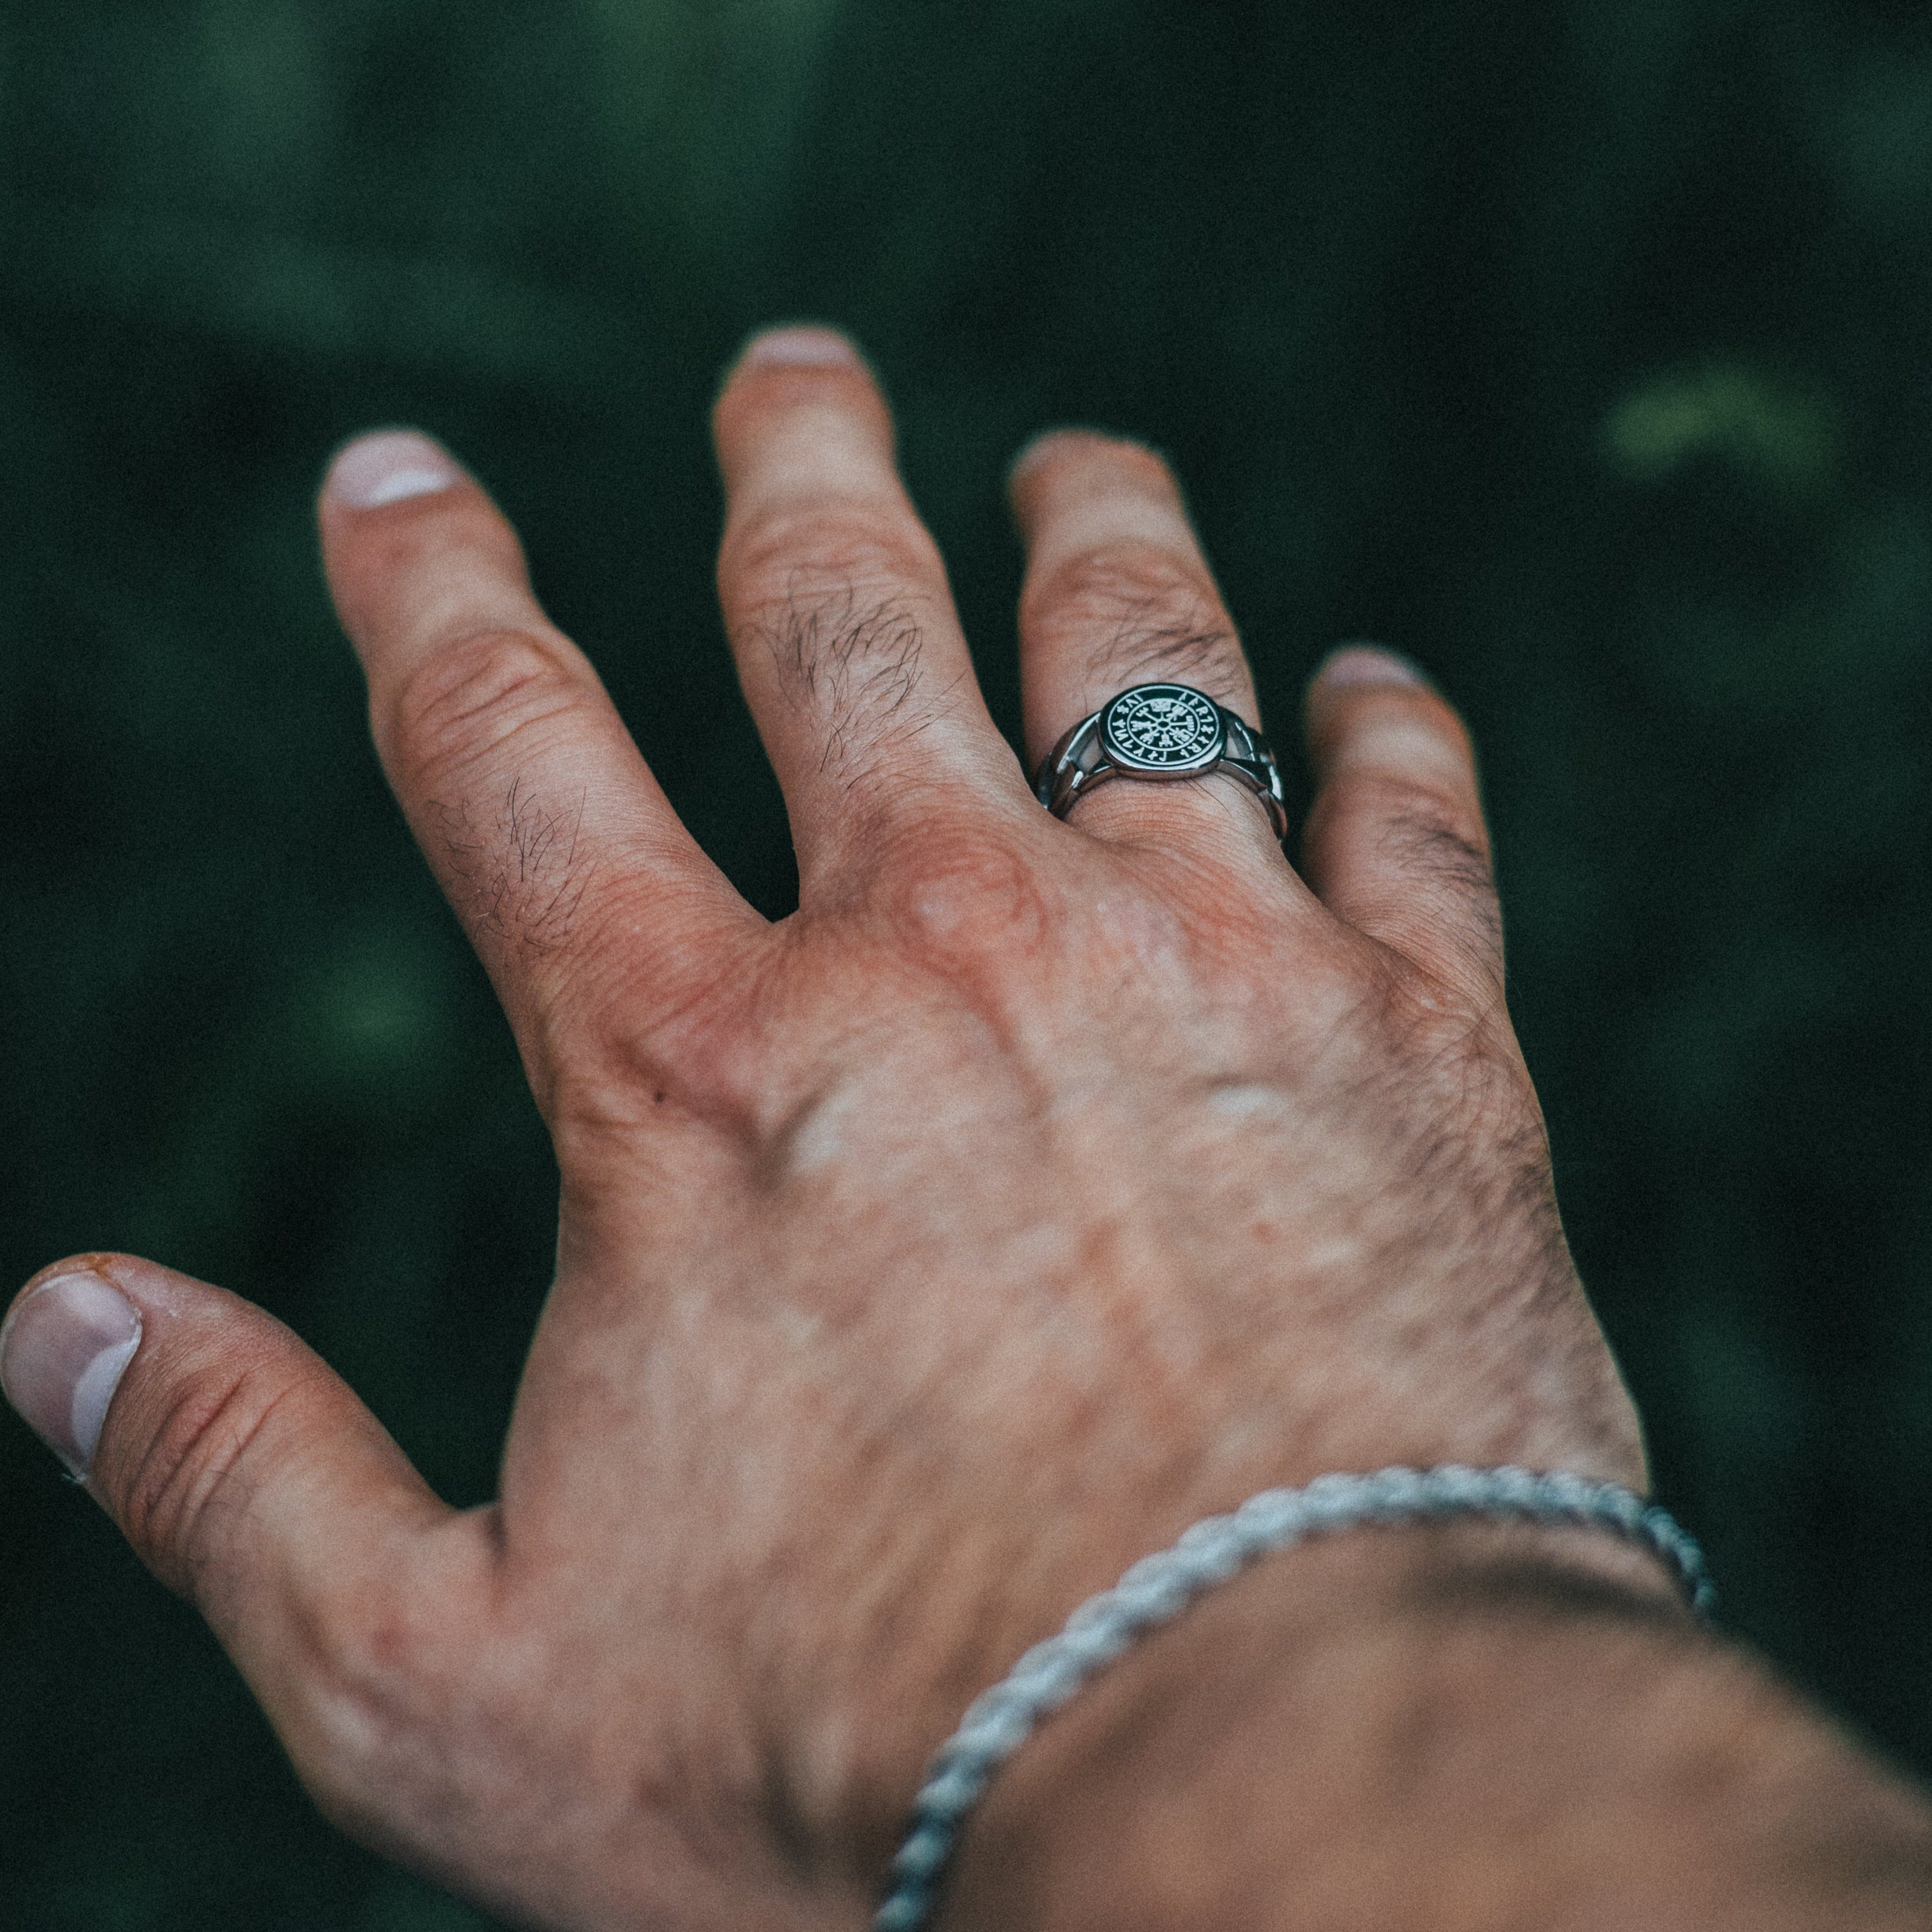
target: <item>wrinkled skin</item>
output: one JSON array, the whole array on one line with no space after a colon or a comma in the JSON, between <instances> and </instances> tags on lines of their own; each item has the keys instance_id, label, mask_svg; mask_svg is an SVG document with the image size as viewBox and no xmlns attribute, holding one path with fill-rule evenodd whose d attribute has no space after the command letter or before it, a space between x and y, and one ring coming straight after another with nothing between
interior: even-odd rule
<instances>
[{"instance_id":1,"label":"wrinkled skin","mask_svg":"<svg viewBox=\"0 0 1932 1932\"><path fill-rule=\"evenodd\" d=\"M728 506L720 591L743 683L786 791L801 863L800 910L769 924L747 909L681 830L583 660L532 602L514 536L466 476L373 504L352 447L321 506L331 586L369 675L375 738L399 799L499 986L556 1144L563 1180L558 1270L515 1409L496 1504L447 1511L326 1367L250 1305L144 1261L86 1258L141 1310L143 1340L109 1412L89 1484L160 1575L200 1603L332 1814L509 1916L547 1927L860 1925L923 1762L973 1694L1135 1558L1261 1487L1395 1462L1514 1462L1642 1484L1637 1424L1576 1281L1557 1221L1541 1118L1504 1007L1499 928L1470 751L1452 712L1396 658L1342 652L1311 688L1306 726L1320 788L1298 872L1232 780L1100 786L1063 824L1042 812L980 701L936 554L898 486L884 404L836 338L791 331L741 362L717 409ZM1178 677L1252 718L1250 676L1166 471L1136 445L1068 433L1034 446L1012 484L1029 564L1022 616L1028 760L1115 691L1145 677Z\"/></svg>"}]
</instances>

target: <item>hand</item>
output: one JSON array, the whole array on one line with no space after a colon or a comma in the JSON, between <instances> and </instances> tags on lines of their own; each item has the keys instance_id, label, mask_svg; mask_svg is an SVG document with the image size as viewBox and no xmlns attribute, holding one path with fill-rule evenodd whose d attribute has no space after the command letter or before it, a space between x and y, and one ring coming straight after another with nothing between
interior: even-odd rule
<instances>
[{"instance_id":1,"label":"hand","mask_svg":"<svg viewBox=\"0 0 1932 1932\"><path fill-rule=\"evenodd\" d=\"M726 383L715 423L729 502L718 586L742 681L785 791L800 860L800 911L768 924L742 902L680 826L584 658L532 602L515 538L481 490L432 444L392 434L350 447L320 506L329 582L368 674L376 746L410 823L495 980L554 1142L563 1182L556 1276L514 1411L495 1504L456 1514L430 1495L353 1394L294 1337L249 1304L141 1260L100 1255L59 1264L24 1291L0 1352L9 1397L76 1468L159 1576L196 1600L261 1699L309 1788L345 1826L508 1914L544 1927L861 1924L924 1760L972 1696L1132 1559L1262 1487L1394 1462L1516 1462L1642 1485L1638 1426L1564 1250L1538 1110L1504 1010L1499 923L1469 746L1450 708L1397 658L1358 649L1334 657L1308 695L1307 735L1320 785L1298 876L1252 798L1229 780L1101 786L1063 824L1044 814L981 701L939 557L896 478L886 405L840 338L789 330L755 344ZM1021 611L1028 759L1127 684L1175 676L1252 719L1254 688L1170 476L1136 445L1066 433L1034 444L1012 482L1028 560Z\"/></svg>"}]
</instances>

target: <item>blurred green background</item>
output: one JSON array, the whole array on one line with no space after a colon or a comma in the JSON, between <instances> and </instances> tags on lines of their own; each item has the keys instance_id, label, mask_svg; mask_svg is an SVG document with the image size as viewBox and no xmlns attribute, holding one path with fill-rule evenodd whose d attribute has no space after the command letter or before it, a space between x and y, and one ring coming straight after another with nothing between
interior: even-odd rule
<instances>
[{"instance_id":1,"label":"blurred green background","mask_svg":"<svg viewBox=\"0 0 1932 1932\"><path fill-rule=\"evenodd\" d=\"M315 565L308 502L332 443L372 421L421 422L467 456L522 526L551 608L590 650L676 803L734 879L773 913L794 890L776 788L718 781L757 760L710 597L718 502L703 421L719 364L758 321L808 314L855 328L896 395L910 481L949 556L994 709L1012 728L1016 550L999 504L1003 465L1032 429L1070 418L1125 428L1173 454L1280 724L1326 646L1366 634L1416 653L1468 712L1484 751L1512 932L1514 996L1581 1264L1650 1421L1663 1494L1708 1540L1730 1623L1906 1764L1932 1772L1932 1070L1925 962L1932 942L1932 23L1922 5L1774 0L1572 0L1565 6L1090 0L6 0L0 7L0 1277L88 1246L137 1249L260 1298L340 1367L448 1497L482 1498L548 1270L554 1177L503 1025L382 788ZM484 1922L320 1825L214 1647L10 1418L0 1424L0 1925L39 1932L456 1932Z\"/></svg>"}]
</instances>

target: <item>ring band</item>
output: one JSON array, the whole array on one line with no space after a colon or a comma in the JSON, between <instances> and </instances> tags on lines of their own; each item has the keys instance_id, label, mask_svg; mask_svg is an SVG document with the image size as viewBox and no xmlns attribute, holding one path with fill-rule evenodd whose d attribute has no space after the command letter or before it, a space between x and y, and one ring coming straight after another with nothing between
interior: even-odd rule
<instances>
[{"instance_id":1,"label":"ring band","mask_svg":"<svg viewBox=\"0 0 1932 1932\"><path fill-rule=\"evenodd\" d=\"M1276 839L1286 839L1288 821L1277 761L1264 736L1256 729L1205 694L1183 684L1160 682L1138 685L1121 692L1064 734L1039 768L1034 788L1042 805L1064 820L1078 798L1094 786L1114 776L1163 782L1198 778L1217 771L1230 775L1254 793L1264 806Z\"/></svg>"}]
</instances>

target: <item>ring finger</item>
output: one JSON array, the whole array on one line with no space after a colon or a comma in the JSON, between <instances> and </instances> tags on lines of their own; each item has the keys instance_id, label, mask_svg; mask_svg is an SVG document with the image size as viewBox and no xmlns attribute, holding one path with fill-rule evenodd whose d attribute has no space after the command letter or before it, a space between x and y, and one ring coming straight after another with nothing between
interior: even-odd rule
<instances>
[{"instance_id":1,"label":"ring finger","mask_svg":"<svg viewBox=\"0 0 1932 1932\"><path fill-rule=\"evenodd\" d=\"M1254 686L1239 644L1166 464L1144 446L1087 431L1056 431L1033 443L1014 466L1010 491L1028 559L1019 614L1022 695L1030 770L1036 770L1064 732L1124 689L1144 682L1173 682L1194 687L1252 724L1258 718ZM1239 828L1234 836L1276 857L1279 849L1263 807L1232 778L1221 776L1200 784L1106 784L1078 806L1078 824L1102 836L1192 839L1198 827L1225 836L1224 818Z\"/></svg>"}]
</instances>

